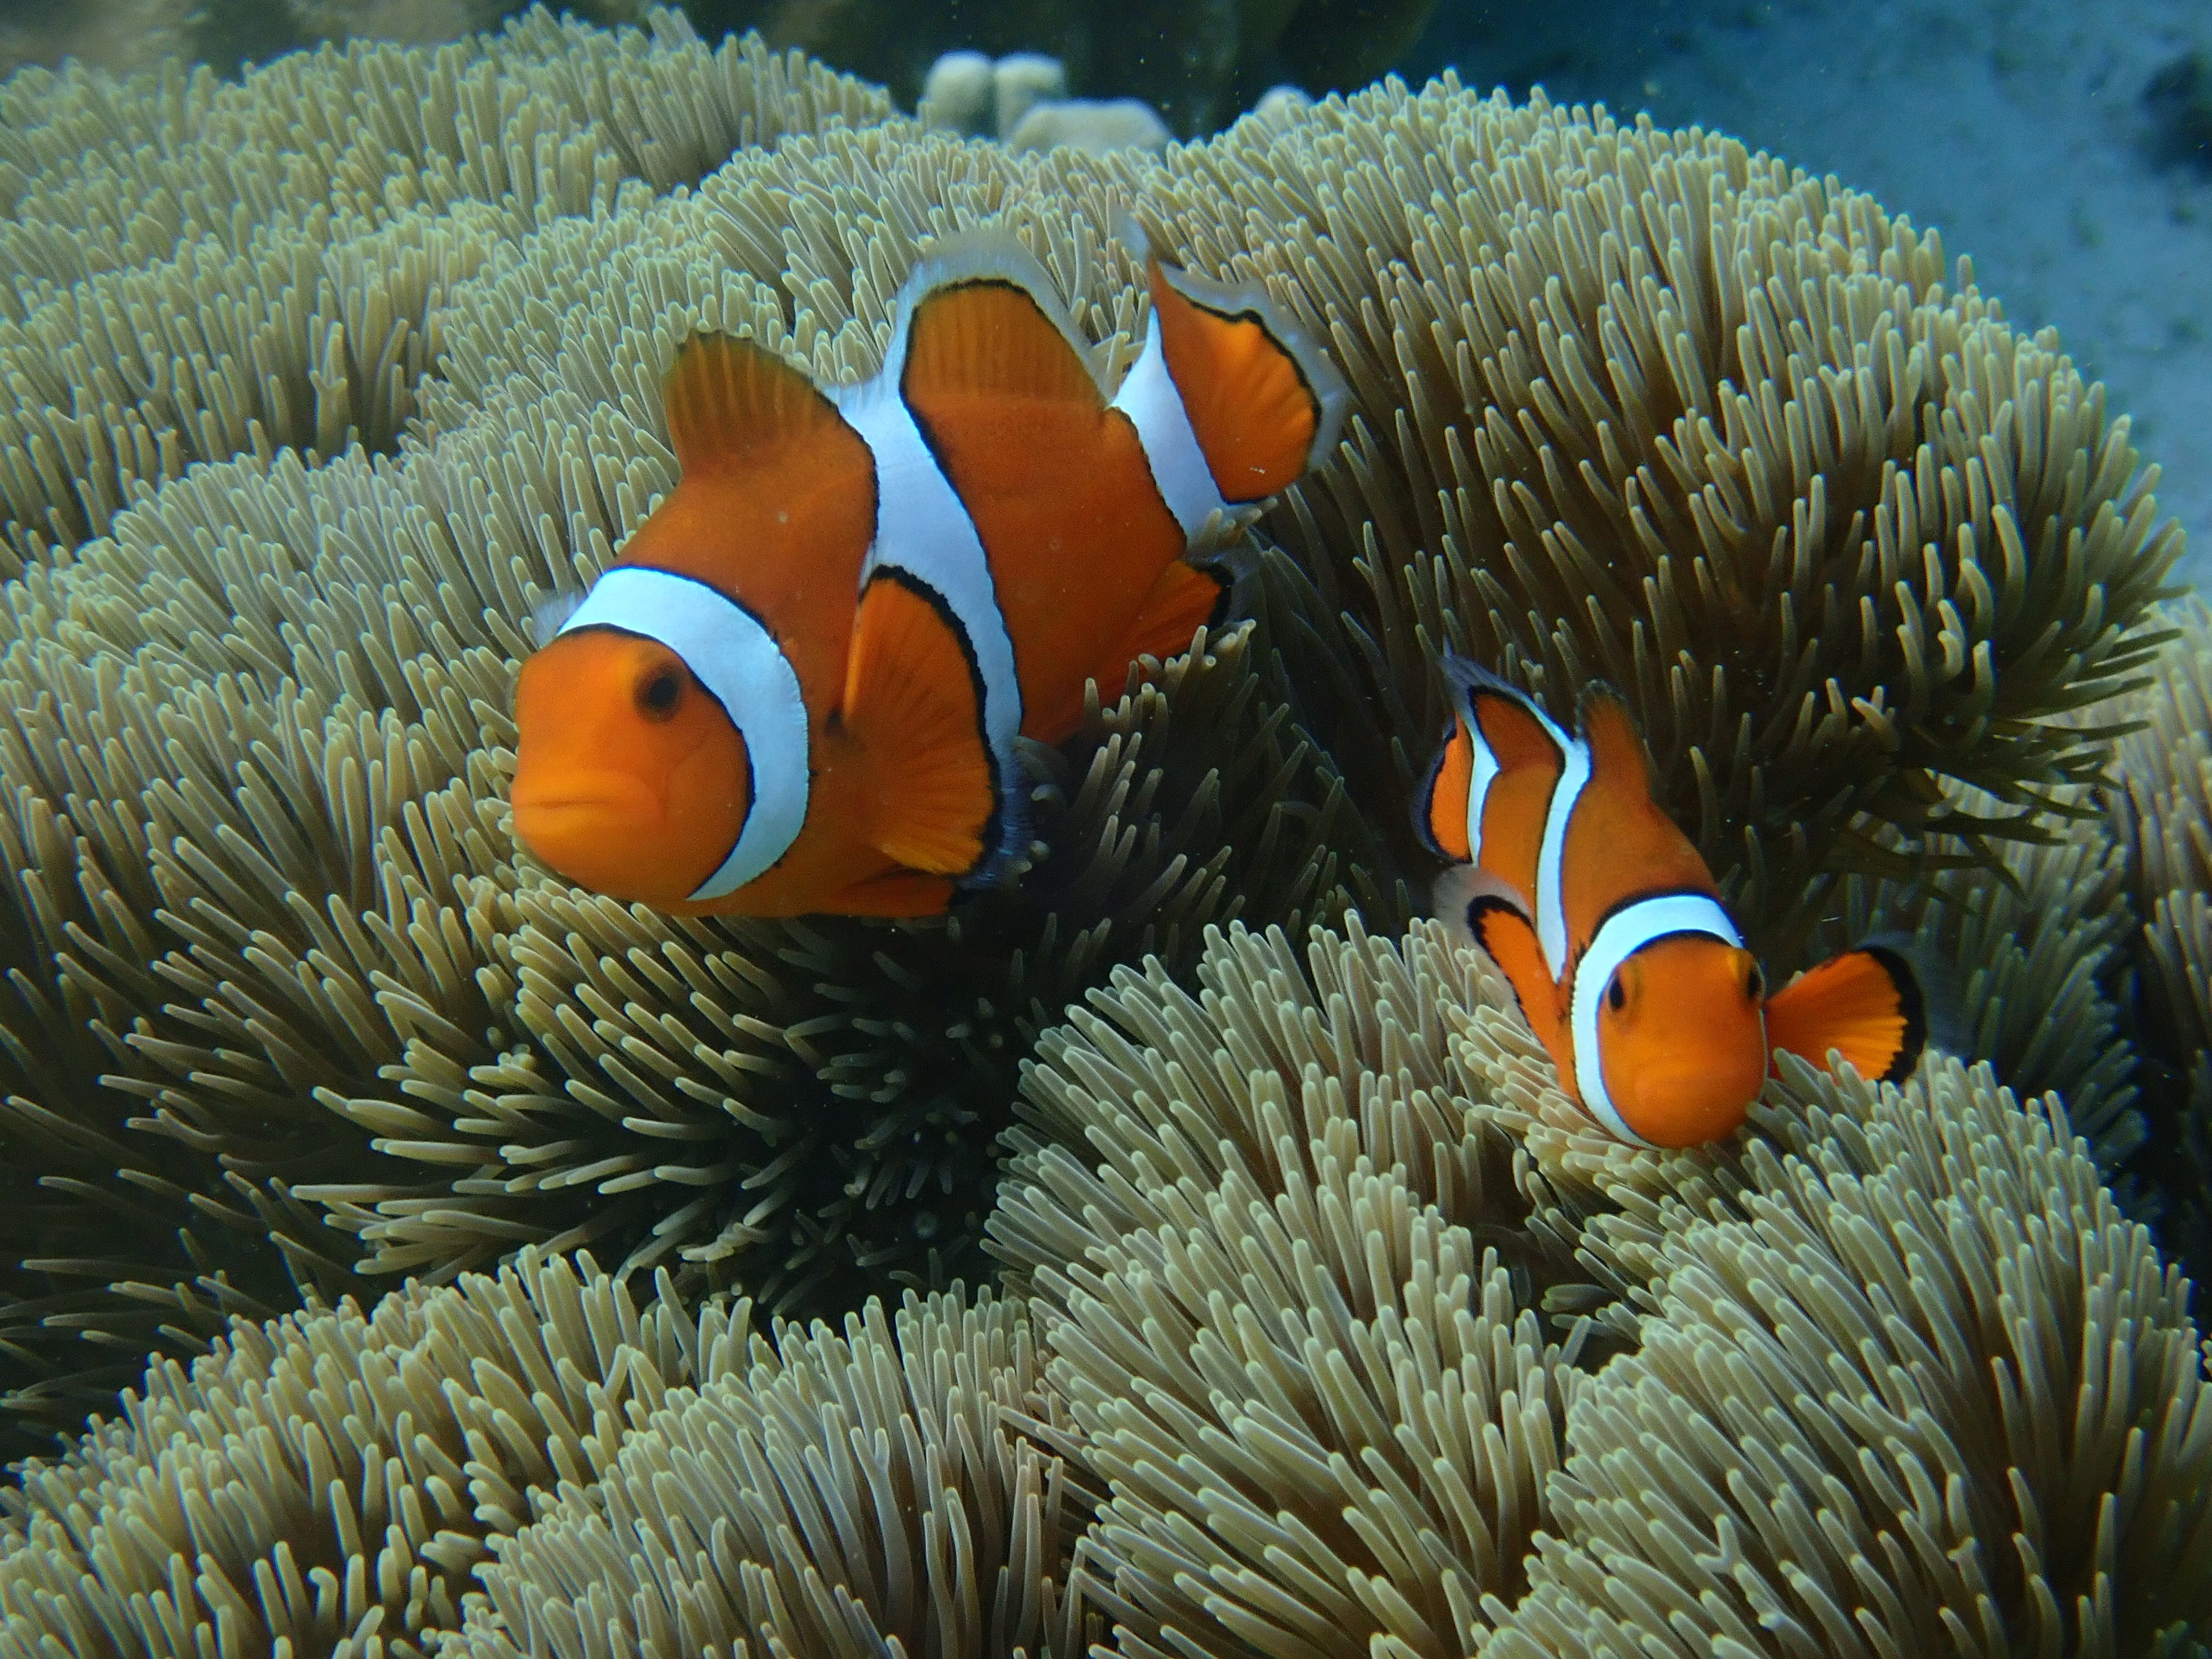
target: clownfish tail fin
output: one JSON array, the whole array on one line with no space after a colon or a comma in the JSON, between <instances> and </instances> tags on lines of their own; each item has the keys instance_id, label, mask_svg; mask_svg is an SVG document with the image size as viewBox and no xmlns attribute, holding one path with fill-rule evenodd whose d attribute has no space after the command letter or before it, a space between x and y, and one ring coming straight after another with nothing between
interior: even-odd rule
<instances>
[{"instance_id":1,"label":"clownfish tail fin","mask_svg":"<svg viewBox=\"0 0 2212 1659\"><path fill-rule=\"evenodd\" d=\"M1839 1052L1863 1077L1899 1084L1911 1075L1930 1044L1947 1050L1954 1050L1962 1037L1951 975L1915 940L1905 936L1884 935L1869 939L1806 971L1766 1000L1765 1014L1768 1041L1773 1050L1793 1053L1817 1066L1826 1066L1831 1050Z\"/></svg>"},{"instance_id":2,"label":"clownfish tail fin","mask_svg":"<svg viewBox=\"0 0 2212 1659\"><path fill-rule=\"evenodd\" d=\"M1516 707L1547 725L1553 724L1532 694L1470 659L1448 652L1438 659L1439 667L1456 702L1470 710L1480 698L1495 697Z\"/></svg>"},{"instance_id":3,"label":"clownfish tail fin","mask_svg":"<svg viewBox=\"0 0 2212 1659\"><path fill-rule=\"evenodd\" d=\"M1487 957L1506 979L1532 1030L1549 1048L1559 1039L1559 1020L1550 976L1525 895L1480 865L1457 865L1442 872L1432 887L1432 907L1449 936L1458 945L1474 946Z\"/></svg>"},{"instance_id":4,"label":"clownfish tail fin","mask_svg":"<svg viewBox=\"0 0 2212 1659\"><path fill-rule=\"evenodd\" d=\"M1425 850L1439 859L1464 862L1473 855L1465 817L1474 772L1474 741L1464 720L1455 713L1430 760L1413 796L1413 823L1417 840Z\"/></svg>"},{"instance_id":5,"label":"clownfish tail fin","mask_svg":"<svg viewBox=\"0 0 2212 1659\"><path fill-rule=\"evenodd\" d=\"M1164 262L1147 247L1142 233L1131 223L1122 232L1145 267L1153 310L1148 356L1156 346L1221 501L1231 506L1257 502L1282 490L1334 451L1350 401L1349 387L1321 345L1295 324L1259 282L1228 285Z\"/></svg>"},{"instance_id":6,"label":"clownfish tail fin","mask_svg":"<svg viewBox=\"0 0 2212 1659\"><path fill-rule=\"evenodd\" d=\"M1862 938L1856 948L1884 952L1902 973L1909 974L1917 992L1923 1039L1922 1048L1964 1058L1973 1054L1973 1032L1965 1012L1964 993L1956 966L1929 941L1905 932L1887 932Z\"/></svg>"}]
</instances>

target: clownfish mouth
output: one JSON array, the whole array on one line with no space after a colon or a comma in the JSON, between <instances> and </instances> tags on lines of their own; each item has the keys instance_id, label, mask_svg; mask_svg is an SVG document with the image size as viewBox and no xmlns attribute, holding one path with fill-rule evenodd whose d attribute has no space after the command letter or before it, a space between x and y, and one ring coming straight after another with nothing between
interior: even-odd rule
<instances>
[{"instance_id":1,"label":"clownfish mouth","mask_svg":"<svg viewBox=\"0 0 2212 1659\"><path fill-rule=\"evenodd\" d=\"M1650 1068L1635 1079L1630 1091L1638 1131L1656 1145L1673 1146L1698 1144L1729 1134L1741 1125L1760 1085L1760 1073L1755 1068L1724 1064L1717 1058L1712 1062Z\"/></svg>"},{"instance_id":2,"label":"clownfish mouth","mask_svg":"<svg viewBox=\"0 0 2212 1659\"><path fill-rule=\"evenodd\" d=\"M536 857L568 878L601 891L617 891L625 866L635 858L641 837L656 835L662 817L661 803L639 782L617 775L534 783L518 778L512 799L514 833Z\"/></svg>"}]
</instances>

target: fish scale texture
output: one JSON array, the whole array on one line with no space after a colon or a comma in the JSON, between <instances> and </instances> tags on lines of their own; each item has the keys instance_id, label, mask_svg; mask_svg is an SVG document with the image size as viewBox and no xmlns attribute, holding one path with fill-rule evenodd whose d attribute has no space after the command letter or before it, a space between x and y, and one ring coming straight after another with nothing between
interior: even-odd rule
<instances>
[{"instance_id":1,"label":"fish scale texture","mask_svg":"<svg viewBox=\"0 0 2212 1659\"><path fill-rule=\"evenodd\" d=\"M25 1470L0 1526L0 1653L376 1654L735 1651L1251 1653L1639 1650L1660 1632L1749 1652L2192 1652L2211 1629L2199 1346L2172 1272L2112 1194L2155 1209L2182 1110L2135 983L2189 996L2199 873L2177 855L2144 892L2098 791L2135 685L2178 658L2153 604L2178 549L2125 436L2051 337L2019 335L1929 234L1728 141L1431 85L1276 112L1164 157L1020 156L920 131L866 87L750 44L556 24L541 14L477 42L288 58L245 78L24 74L0 88L0 350L17 392L1 442L6 1006L0 1012L0 1399ZM1249 622L1104 688L1069 744L1030 750L1036 845L1018 882L930 923L675 921L569 887L518 853L507 827L513 679L538 605L584 587L673 481L660 379L688 333L743 329L830 383L873 372L906 270L943 234L1002 222L1050 270L1109 384L1141 341L1140 288L1113 230L1125 210L1202 275L1256 282L1337 356L1355 395L1345 449L1249 531ZM1443 723L1442 648L1494 665L1565 714L1586 678L1617 684L1652 746L1659 788L1778 974L1860 921L1931 937L1958 957L1970 1070L1933 1061L1905 1092L1793 1075L1739 1140L1691 1155L1631 1154L1574 1113L1496 980L1407 922L1428 881L1405 802ZM666 1310L525 1344L520 1284L548 1272ZM507 1310L439 1346L405 1321L497 1282ZM744 1532L717 1517L775 1493L789 1524ZM805 1320L750 1332L720 1293Z\"/></svg>"}]
</instances>

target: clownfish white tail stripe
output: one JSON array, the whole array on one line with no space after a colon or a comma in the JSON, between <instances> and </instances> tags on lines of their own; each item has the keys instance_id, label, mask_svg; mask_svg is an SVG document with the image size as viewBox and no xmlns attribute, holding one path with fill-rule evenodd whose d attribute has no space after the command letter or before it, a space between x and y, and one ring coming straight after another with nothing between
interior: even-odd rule
<instances>
[{"instance_id":1,"label":"clownfish white tail stripe","mask_svg":"<svg viewBox=\"0 0 2212 1659\"><path fill-rule=\"evenodd\" d=\"M1256 283L1231 287L1154 259L1140 226L1126 216L1121 232L1137 264L1146 270L1152 301L1144 348L1111 402L1138 433L1156 489L1189 544L1197 541L1217 513L1233 522L1237 511L1279 492L1334 451L1350 401L1349 387L1332 363Z\"/></svg>"},{"instance_id":2,"label":"clownfish white tail stripe","mask_svg":"<svg viewBox=\"0 0 2212 1659\"><path fill-rule=\"evenodd\" d=\"M1569 1021L1577 1091L1584 1105L1607 1131L1631 1145L1652 1145L1632 1129L1612 1098L1603 1071L1598 1013L1615 973L1633 954L1661 939L1686 933L1709 935L1732 947L1741 948L1742 938L1720 903L1707 894L1687 892L1657 894L1624 904L1603 920L1575 968L1569 1004Z\"/></svg>"},{"instance_id":3,"label":"clownfish white tail stripe","mask_svg":"<svg viewBox=\"0 0 2212 1659\"><path fill-rule=\"evenodd\" d=\"M1498 770L1495 755L1491 753L1474 705L1477 694L1491 693L1510 701L1534 721L1559 753L1560 767L1547 805L1535 871L1534 924L1546 963L1554 979L1564 977L1570 947L1564 900L1565 844L1573 811L1591 776L1591 758L1587 742L1570 736L1527 692L1469 661L1454 656L1443 664L1461 718L1466 722L1474 750L1470 781L1467 830L1471 858L1480 859L1481 812L1489 784ZM1486 775L1483 763L1486 754L1490 766ZM1479 793L1472 785L1478 781L1484 786Z\"/></svg>"},{"instance_id":4,"label":"clownfish white tail stripe","mask_svg":"<svg viewBox=\"0 0 2212 1659\"><path fill-rule=\"evenodd\" d=\"M1440 665L1451 689L1455 719L1467 740L1467 799L1465 811L1465 854L1449 848L1448 855L1480 863L1482 855L1483 823L1491 788L1504 769L1474 708L1478 695L1496 694L1526 713L1557 750L1564 780L1565 768L1577 744L1527 692L1466 659L1449 654ZM1452 749L1449 740L1436 757L1418 799L1427 799Z\"/></svg>"},{"instance_id":5,"label":"clownfish white tail stripe","mask_svg":"<svg viewBox=\"0 0 2212 1659\"><path fill-rule=\"evenodd\" d=\"M1109 404L1127 416L1135 428L1156 488L1189 542L1196 539L1216 513L1228 514L1231 506L1221 495L1180 393L1168 371L1158 313L1148 318L1146 345Z\"/></svg>"},{"instance_id":6,"label":"clownfish white tail stripe","mask_svg":"<svg viewBox=\"0 0 2212 1659\"><path fill-rule=\"evenodd\" d=\"M748 809L736 840L719 867L688 896L696 902L718 898L758 878L784 856L805 823L810 792L808 716L799 678L769 630L746 608L706 581L640 565L606 570L559 628L561 635L601 626L659 641L682 659L693 677L720 706L743 740L749 763Z\"/></svg>"},{"instance_id":7,"label":"clownfish white tail stripe","mask_svg":"<svg viewBox=\"0 0 2212 1659\"><path fill-rule=\"evenodd\" d=\"M1274 350L1248 355L1233 368L1218 360L1189 362L1179 355L1174 337L1161 338L1162 361L1221 495L1233 507L1260 501L1291 482L1290 476L1224 478L1216 416L1266 425L1271 415L1265 406L1276 395L1293 392L1310 424L1305 442L1297 456L1276 458L1293 475L1316 468L1335 451L1352 403L1350 387L1323 348L1289 316L1259 280L1228 284L1162 259L1153 267L1152 310L1146 350L1161 334L1157 322L1164 308L1206 313L1215 320L1256 327ZM1154 258L1148 237L1133 215L1123 215L1117 232L1140 270ZM1295 387L1285 386L1272 366L1285 361L1295 379ZM1240 475L1261 470L1242 467Z\"/></svg>"}]
</instances>

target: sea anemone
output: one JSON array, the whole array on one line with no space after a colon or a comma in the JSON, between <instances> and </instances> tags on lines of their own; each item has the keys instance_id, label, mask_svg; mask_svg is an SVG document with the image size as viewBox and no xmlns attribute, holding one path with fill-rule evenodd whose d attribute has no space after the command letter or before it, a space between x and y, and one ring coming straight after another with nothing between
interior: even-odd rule
<instances>
[{"instance_id":1,"label":"sea anemone","mask_svg":"<svg viewBox=\"0 0 2212 1659\"><path fill-rule=\"evenodd\" d=\"M1096 1570L1137 1613L1118 1639L1129 1653L1643 1653L1658 1632L1741 1654L2176 1650L2212 1631L2212 1443L2199 1431L2205 1363L2181 1279L2116 1205L2052 1097L2024 1106L1982 1068L1933 1060L1905 1090L1790 1065L1740 1138L1701 1152L1659 1155L1578 1138L1496 977L1425 923L1402 943L1316 932L1303 967L1282 935L1216 934L1198 971L1202 997L1126 971L1070 1030L1047 1036L1026 1088L1040 1131L1015 1162L994 1237L1034 1282L1048 1365L1103 1482ZM1565 1246L1604 1286L1565 1283Z\"/></svg>"},{"instance_id":2,"label":"sea anemone","mask_svg":"<svg viewBox=\"0 0 2212 1659\"><path fill-rule=\"evenodd\" d=\"M1594 673L1619 682L1644 721L1667 802L1697 832L1757 939L1786 952L1844 873L2002 862L1991 836L2057 838L2110 747L2075 711L2130 685L2157 644L2146 610L2176 551L2125 437L2049 337L2022 338L1903 221L1724 139L1432 85L1275 110L1168 156L1016 155L892 119L880 94L750 42L710 52L665 12L642 33L527 18L499 35L434 49L326 48L221 85L203 74L23 76L7 88L0 347L23 394L0 448L9 541L0 750L16 881L0 930L15 998L6 1016L0 1374L21 1449L100 1407L141 1364L380 1273L446 1282L530 1247L592 1249L624 1276L665 1267L688 1297L736 1286L776 1311L844 1313L877 1286L974 1281L1019 1065L1064 1009L1148 954L1175 981L1212 924L1401 927L1430 874L1406 835L1406 784L1437 733L1436 649L1468 650L1559 701ZM1019 881L931 923L676 921L571 888L517 853L506 826L512 678L540 603L581 590L674 479L659 386L677 342L702 327L745 331L831 382L876 368L899 283L936 237L996 222L1038 252L1109 375L1133 357L1144 301L1115 227L1133 210L1158 246L1213 276L1261 283L1344 362L1359 401L1345 452L1222 552L1258 617L1109 687L1071 745L1031 754L1040 836ZM2124 1146L2125 1066L2037 1051L2027 1024L2062 932L2009 968L1990 924L1959 945L1990 964L1974 1051L2079 1089ZM1565 1298L1590 1294L1554 1247L1616 1152L1540 1111L1516 1151L1468 1152L1471 1168L1530 1157L1550 1193L1498 1261ZM2115 990L2094 970L2063 1006L2094 1024ZM2104 939L2086 897L2073 944Z\"/></svg>"},{"instance_id":3,"label":"sea anemone","mask_svg":"<svg viewBox=\"0 0 2212 1659\"><path fill-rule=\"evenodd\" d=\"M431 1632L453 1628L487 1536L512 1534L554 1496L600 1480L631 1416L659 1409L674 1385L728 1370L748 1350L748 1304L710 1307L694 1319L672 1293L643 1308L586 1257L542 1261L527 1251L494 1277L467 1275L453 1286L391 1291L366 1311L349 1298L258 1326L241 1320L191 1365L158 1361L124 1400L122 1417L76 1438L58 1459L29 1459L0 1498L0 1652L16 1659L39 1655L373 1655L421 1659Z\"/></svg>"}]
</instances>

